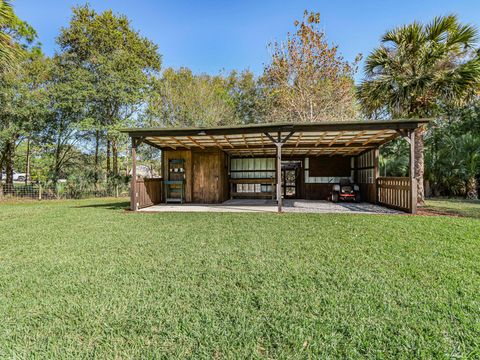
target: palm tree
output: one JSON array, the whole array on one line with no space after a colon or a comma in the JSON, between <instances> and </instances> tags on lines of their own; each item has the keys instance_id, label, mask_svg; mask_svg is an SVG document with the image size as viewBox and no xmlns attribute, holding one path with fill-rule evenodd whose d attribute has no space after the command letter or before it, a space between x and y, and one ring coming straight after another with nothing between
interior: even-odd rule
<instances>
[{"instance_id":1,"label":"palm tree","mask_svg":"<svg viewBox=\"0 0 480 360\"><path fill-rule=\"evenodd\" d=\"M0 73L9 68L14 61L18 53L18 48L14 44L8 30L12 24L15 18L11 5L9 0L0 0Z\"/></svg>"},{"instance_id":2,"label":"palm tree","mask_svg":"<svg viewBox=\"0 0 480 360\"><path fill-rule=\"evenodd\" d=\"M476 47L478 32L474 26L460 24L455 15L436 17L431 23L424 25L417 22L388 31L381 40L381 45L368 56L365 65L365 79L358 88L358 95L361 106L365 113L370 116L381 113L394 118L402 118L433 117L437 115L441 104L461 105L469 100L479 88L480 72L480 59ZM418 203L424 203L423 175L423 137L424 129L418 129L415 135L415 176L418 188Z\"/></svg>"}]
</instances>

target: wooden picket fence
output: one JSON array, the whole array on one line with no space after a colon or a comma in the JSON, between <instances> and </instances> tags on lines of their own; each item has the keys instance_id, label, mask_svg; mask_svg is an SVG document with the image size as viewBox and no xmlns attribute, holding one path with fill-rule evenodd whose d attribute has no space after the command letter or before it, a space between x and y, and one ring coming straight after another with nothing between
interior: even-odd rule
<instances>
[{"instance_id":1,"label":"wooden picket fence","mask_svg":"<svg viewBox=\"0 0 480 360\"><path fill-rule=\"evenodd\" d=\"M416 213L416 185L415 180L412 180L408 177L379 177L377 180L377 203L384 206L408 212L412 213ZM413 186L411 186L411 181L414 181ZM411 193L413 188L413 194Z\"/></svg>"}]
</instances>

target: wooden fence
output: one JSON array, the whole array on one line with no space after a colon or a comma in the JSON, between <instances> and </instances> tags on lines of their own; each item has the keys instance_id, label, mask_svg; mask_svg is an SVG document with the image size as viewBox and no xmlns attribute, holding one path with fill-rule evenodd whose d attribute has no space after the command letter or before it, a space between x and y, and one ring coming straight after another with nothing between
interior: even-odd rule
<instances>
[{"instance_id":1,"label":"wooden fence","mask_svg":"<svg viewBox=\"0 0 480 360\"><path fill-rule=\"evenodd\" d=\"M161 203L163 199L162 192L163 179L159 178L146 178L144 179L137 179L136 183L137 189L137 195L138 209L139 209L154 205Z\"/></svg>"},{"instance_id":2,"label":"wooden fence","mask_svg":"<svg viewBox=\"0 0 480 360\"><path fill-rule=\"evenodd\" d=\"M411 179L408 177L379 177L377 180L377 203L388 207L412 213L416 213L416 194L412 194L412 188L415 193L416 191L416 187L415 180L413 180L413 186L411 186Z\"/></svg>"}]
</instances>

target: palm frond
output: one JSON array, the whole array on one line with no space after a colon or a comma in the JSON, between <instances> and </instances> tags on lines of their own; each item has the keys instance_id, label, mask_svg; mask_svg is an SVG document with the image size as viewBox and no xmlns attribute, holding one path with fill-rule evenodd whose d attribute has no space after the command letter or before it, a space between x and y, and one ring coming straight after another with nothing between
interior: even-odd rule
<instances>
[{"instance_id":1,"label":"palm frond","mask_svg":"<svg viewBox=\"0 0 480 360\"><path fill-rule=\"evenodd\" d=\"M475 26L471 25L463 25L451 30L446 40L446 44L448 47L461 46L465 48L469 48L473 47L478 40L478 30Z\"/></svg>"},{"instance_id":2,"label":"palm frond","mask_svg":"<svg viewBox=\"0 0 480 360\"><path fill-rule=\"evenodd\" d=\"M12 67L20 53L19 48L14 44L10 35L4 31L14 20L15 16L9 0L0 0L0 72L3 72L8 69L12 68Z\"/></svg>"},{"instance_id":3,"label":"palm frond","mask_svg":"<svg viewBox=\"0 0 480 360\"><path fill-rule=\"evenodd\" d=\"M426 25L425 28L426 37L429 41L438 42L442 42L446 40L449 31L457 26L458 20L456 15L449 15L447 16L438 16L433 19L433 21Z\"/></svg>"},{"instance_id":4,"label":"palm frond","mask_svg":"<svg viewBox=\"0 0 480 360\"><path fill-rule=\"evenodd\" d=\"M447 101L455 104L460 105L466 102L474 95L480 84L480 58L475 58L447 71L437 73L438 77L434 82L433 86L438 94Z\"/></svg>"},{"instance_id":5,"label":"palm frond","mask_svg":"<svg viewBox=\"0 0 480 360\"><path fill-rule=\"evenodd\" d=\"M11 2L8 0L0 0L0 25L4 25L5 24L5 20L8 20L12 15L13 14L12 9Z\"/></svg>"},{"instance_id":6,"label":"palm frond","mask_svg":"<svg viewBox=\"0 0 480 360\"><path fill-rule=\"evenodd\" d=\"M365 74L368 76L373 76L377 70L387 67L390 60L390 50L383 46L380 47L374 50L368 57L365 62Z\"/></svg>"}]
</instances>

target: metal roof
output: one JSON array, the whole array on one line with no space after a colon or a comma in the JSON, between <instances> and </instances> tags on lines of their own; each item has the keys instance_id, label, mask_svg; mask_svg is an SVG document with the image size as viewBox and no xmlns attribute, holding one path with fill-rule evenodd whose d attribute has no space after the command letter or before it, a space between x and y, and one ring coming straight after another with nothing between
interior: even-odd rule
<instances>
[{"instance_id":1,"label":"metal roof","mask_svg":"<svg viewBox=\"0 0 480 360\"><path fill-rule=\"evenodd\" d=\"M179 150L194 149L218 148L234 156L253 156L274 155L277 149L271 138L277 139L278 135L283 139L288 138L282 148L282 153L286 155L356 155L368 149L377 147L397 137L405 131L410 131L428 122L428 119L408 119L406 120L331 122L318 123L260 124L225 127L173 128L141 128L123 129L122 131L135 138L139 138L144 142L157 148Z\"/></svg>"}]
</instances>

